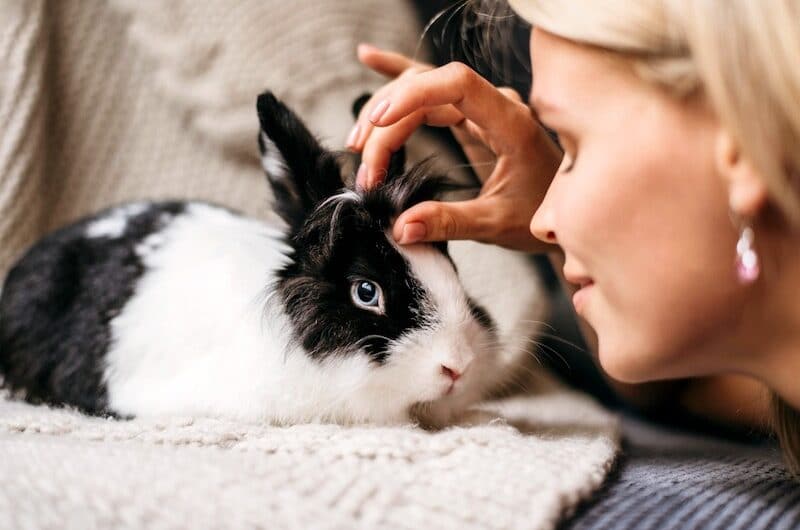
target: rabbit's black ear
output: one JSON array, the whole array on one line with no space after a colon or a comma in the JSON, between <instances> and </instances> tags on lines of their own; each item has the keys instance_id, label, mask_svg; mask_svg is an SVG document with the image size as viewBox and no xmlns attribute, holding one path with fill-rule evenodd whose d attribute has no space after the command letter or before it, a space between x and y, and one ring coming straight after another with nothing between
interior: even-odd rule
<instances>
[{"instance_id":1,"label":"rabbit's black ear","mask_svg":"<svg viewBox=\"0 0 800 530\"><path fill-rule=\"evenodd\" d=\"M351 111L354 119L357 119L363 107L371 97L373 95L367 91L356 98L353 102L351 107Z\"/></svg>"},{"instance_id":2,"label":"rabbit's black ear","mask_svg":"<svg viewBox=\"0 0 800 530\"><path fill-rule=\"evenodd\" d=\"M406 158L405 147L403 146L391 155L387 172L387 180L401 175L405 172ZM367 92L360 95L353 101L351 109L355 119L357 119L364 105L368 102L372 95L373 94Z\"/></svg>"},{"instance_id":3,"label":"rabbit's black ear","mask_svg":"<svg viewBox=\"0 0 800 530\"><path fill-rule=\"evenodd\" d=\"M402 146L391 155L387 171L387 180L394 178L399 177L405 173L406 159L405 146Z\"/></svg>"},{"instance_id":4,"label":"rabbit's black ear","mask_svg":"<svg viewBox=\"0 0 800 530\"><path fill-rule=\"evenodd\" d=\"M275 196L275 210L294 230L298 229L315 206L329 197L339 192L344 185L341 178L340 168L335 155L321 146L317 140L308 130L299 117L268 91L258 97L257 108L260 125L259 144L262 163Z\"/></svg>"}]
</instances>

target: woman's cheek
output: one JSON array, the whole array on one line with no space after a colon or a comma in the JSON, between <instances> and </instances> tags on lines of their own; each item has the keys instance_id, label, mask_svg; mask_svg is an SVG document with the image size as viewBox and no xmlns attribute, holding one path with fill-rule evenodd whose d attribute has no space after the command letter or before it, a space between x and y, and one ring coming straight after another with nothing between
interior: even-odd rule
<instances>
[{"instance_id":1,"label":"woman's cheek","mask_svg":"<svg viewBox=\"0 0 800 530\"><path fill-rule=\"evenodd\" d=\"M620 300L619 291L611 296L606 296L607 289L615 289L611 284L603 287L599 287L593 292L587 308L588 319L598 335L598 352L601 365L610 376L620 381L632 383L641 382L658 377L659 353L662 349L664 334L668 332L668 323L654 326L647 309L641 308L642 304L647 304L643 296L641 300Z\"/></svg>"},{"instance_id":2,"label":"woman's cheek","mask_svg":"<svg viewBox=\"0 0 800 530\"><path fill-rule=\"evenodd\" d=\"M668 235L656 233L640 209L643 202L635 196L636 187L621 185L611 186L608 179L598 178L588 182L579 189L570 190L561 202L558 212L559 230L558 237L573 268L589 275L595 284L579 293L574 299L578 313L590 324L597 334L601 365L612 377L623 381L636 382L657 377L670 337L670 312L676 310L663 286L671 281L664 243L657 240ZM606 186L594 186L594 182L605 182Z\"/></svg>"},{"instance_id":3,"label":"woman's cheek","mask_svg":"<svg viewBox=\"0 0 800 530\"><path fill-rule=\"evenodd\" d=\"M715 372L716 346L711 339L726 334L726 330L735 329L742 303L740 291L734 283L724 280L727 270L711 266L710 271L694 272L680 267L672 271L665 262L665 269L657 272L646 266L621 268L618 274L609 276L598 282L589 297L585 312L587 319L597 333L600 362L609 375L621 381L632 383L661 379L687 377Z\"/></svg>"}]
</instances>

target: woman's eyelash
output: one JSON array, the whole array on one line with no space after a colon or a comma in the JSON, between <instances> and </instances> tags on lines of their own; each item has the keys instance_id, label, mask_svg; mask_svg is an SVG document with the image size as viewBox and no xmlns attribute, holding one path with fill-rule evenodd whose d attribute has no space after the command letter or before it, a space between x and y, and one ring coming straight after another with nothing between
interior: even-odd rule
<instances>
[{"instance_id":1,"label":"woman's eyelash","mask_svg":"<svg viewBox=\"0 0 800 530\"><path fill-rule=\"evenodd\" d=\"M570 161L568 166L563 169L559 168L560 173L565 173L571 171L575 164L575 157L568 154L565 148L560 136L557 131L553 128L548 126L542 122L540 122L543 127L550 137L556 142L558 146L562 151L564 157L569 157Z\"/></svg>"},{"instance_id":2,"label":"woman's eyelash","mask_svg":"<svg viewBox=\"0 0 800 530\"><path fill-rule=\"evenodd\" d=\"M563 152L564 150L562 143L558 134L555 130L540 122L543 127L547 133Z\"/></svg>"},{"instance_id":3,"label":"woman's eyelash","mask_svg":"<svg viewBox=\"0 0 800 530\"><path fill-rule=\"evenodd\" d=\"M569 162L568 166L560 170L563 174L572 170L575 164L575 157L574 157L570 155L565 152L563 157L567 157L569 158Z\"/></svg>"},{"instance_id":4,"label":"woman's eyelash","mask_svg":"<svg viewBox=\"0 0 800 530\"><path fill-rule=\"evenodd\" d=\"M575 164L576 157L568 153L561 138L557 132L553 131L552 134L554 135L555 139L562 151L564 157L569 159L569 165L560 170L563 174L572 170Z\"/></svg>"}]
</instances>

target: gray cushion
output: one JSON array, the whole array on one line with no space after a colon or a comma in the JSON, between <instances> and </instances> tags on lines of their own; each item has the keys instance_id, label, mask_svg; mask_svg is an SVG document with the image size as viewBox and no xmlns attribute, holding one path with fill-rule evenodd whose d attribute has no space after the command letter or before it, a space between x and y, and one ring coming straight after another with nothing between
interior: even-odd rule
<instances>
[{"instance_id":1,"label":"gray cushion","mask_svg":"<svg viewBox=\"0 0 800 530\"><path fill-rule=\"evenodd\" d=\"M561 527L572 530L601 529L680 529L771 530L800 528L800 483L793 480L782 464L779 449L774 443L745 444L693 434L683 433L625 418L623 422L626 440L626 447L617 469L609 478L605 488Z\"/></svg>"}]
</instances>

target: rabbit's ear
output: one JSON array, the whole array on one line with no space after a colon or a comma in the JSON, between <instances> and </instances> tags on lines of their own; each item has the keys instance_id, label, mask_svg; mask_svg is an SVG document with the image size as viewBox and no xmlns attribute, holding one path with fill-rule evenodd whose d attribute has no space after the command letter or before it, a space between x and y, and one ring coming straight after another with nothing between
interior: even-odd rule
<instances>
[{"instance_id":1,"label":"rabbit's ear","mask_svg":"<svg viewBox=\"0 0 800 530\"><path fill-rule=\"evenodd\" d=\"M299 117L274 96L271 92L267 91L258 97L257 108L260 125L259 144L262 163L275 196L277 213L296 231L316 205L340 191L343 186L339 165L334 154L322 147L317 140L307 129Z\"/></svg>"},{"instance_id":2,"label":"rabbit's ear","mask_svg":"<svg viewBox=\"0 0 800 530\"><path fill-rule=\"evenodd\" d=\"M372 95L370 92L363 93L354 100L351 107L351 111L354 119L357 119L364 105L368 102Z\"/></svg>"},{"instance_id":3,"label":"rabbit's ear","mask_svg":"<svg viewBox=\"0 0 800 530\"><path fill-rule=\"evenodd\" d=\"M387 180L400 176L405 172L406 159L405 146L401 146L398 150L394 152L390 158L389 164L387 170ZM353 101L351 109L354 118L357 119L363 107L368 101L371 98L372 94L368 92L362 94Z\"/></svg>"}]
</instances>

